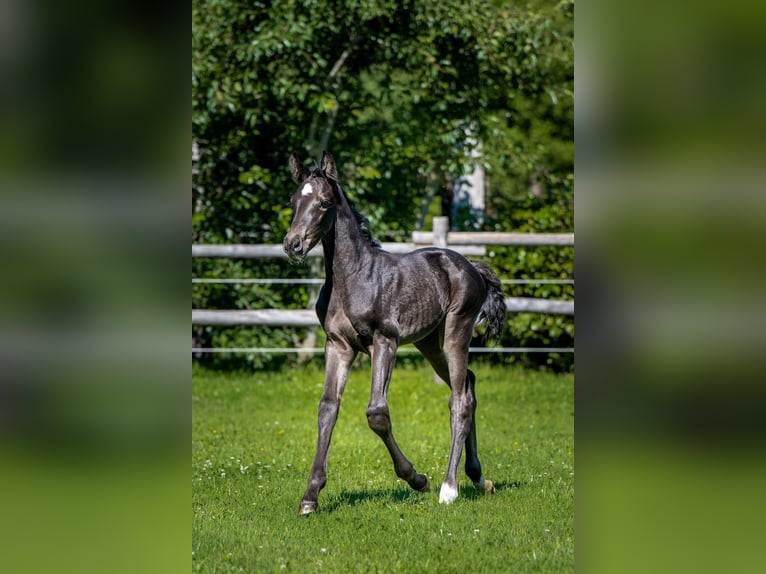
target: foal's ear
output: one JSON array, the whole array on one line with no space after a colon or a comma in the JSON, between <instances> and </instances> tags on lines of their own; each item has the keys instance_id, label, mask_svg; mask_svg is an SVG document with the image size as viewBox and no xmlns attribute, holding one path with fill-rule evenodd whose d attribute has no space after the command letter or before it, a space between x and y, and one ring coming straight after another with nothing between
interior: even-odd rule
<instances>
[{"instance_id":1,"label":"foal's ear","mask_svg":"<svg viewBox=\"0 0 766 574\"><path fill-rule=\"evenodd\" d=\"M293 178L296 183L300 183L308 177L310 171L298 158L296 154L291 154L289 162L291 173Z\"/></svg>"},{"instance_id":2,"label":"foal's ear","mask_svg":"<svg viewBox=\"0 0 766 574\"><path fill-rule=\"evenodd\" d=\"M321 162L321 167L322 171L327 178L333 180L337 182L338 178L335 162L331 154L324 150Z\"/></svg>"}]
</instances>

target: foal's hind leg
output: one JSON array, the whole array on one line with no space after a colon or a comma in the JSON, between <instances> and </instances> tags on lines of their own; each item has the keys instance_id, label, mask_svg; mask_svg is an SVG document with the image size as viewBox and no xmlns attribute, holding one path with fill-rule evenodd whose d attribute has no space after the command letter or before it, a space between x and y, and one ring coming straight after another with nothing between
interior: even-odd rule
<instances>
[{"instance_id":1,"label":"foal's hind leg","mask_svg":"<svg viewBox=\"0 0 766 574\"><path fill-rule=\"evenodd\" d=\"M477 489L483 493L491 493L495 492L492 482L484 478L477 451L475 416L476 405L475 388L475 377L472 371L467 369L467 342L461 343L454 330L461 322L449 321L452 331L448 331L449 335L443 343L438 330L415 344L433 367L437 375L445 381L452 389L450 400L452 439L452 445L447 472L440 494L440 502L448 504L454 501L458 496L457 481L457 469L463 445L466 451L465 471ZM444 355L447 348L451 349L448 355Z\"/></svg>"},{"instance_id":2,"label":"foal's hind leg","mask_svg":"<svg viewBox=\"0 0 766 574\"><path fill-rule=\"evenodd\" d=\"M467 371L466 386L470 387L470 391L474 398L471 416L471 427L467 436L465 445L466 451L465 471L477 490L482 493L495 493L495 488L492 481L485 479L477 452L477 444L476 433L475 414L477 403L475 396L475 383L476 379L474 374L469 368Z\"/></svg>"},{"instance_id":3,"label":"foal's hind leg","mask_svg":"<svg viewBox=\"0 0 766 574\"><path fill-rule=\"evenodd\" d=\"M366 412L369 426L383 441L391 456L397 476L403 479L416 491L427 492L430 488L430 484L426 475L417 473L410 461L403 454L394 438L387 401L387 395L394 363L396 350L396 341L376 334L371 351L372 359L372 380L370 401Z\"/></svg>"}]
</instances>

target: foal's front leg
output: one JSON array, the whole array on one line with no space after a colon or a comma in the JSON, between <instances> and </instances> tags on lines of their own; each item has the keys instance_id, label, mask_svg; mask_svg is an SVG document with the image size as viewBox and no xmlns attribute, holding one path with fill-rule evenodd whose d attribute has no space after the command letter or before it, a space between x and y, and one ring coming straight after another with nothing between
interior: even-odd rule
<instances>
[{"instance_id":1,"label":"foal's front leg","mask_svg":"<svg viewBox=\"0 0 766 574\"><path fill-rule=\"evenodd\" d=\"M347 381L349 369L356 355L355 351L344 342L328 340L325 347L326 376L324 390L319 404L318 415L318 435L316 453L310 474L307 487L300 504L300 515L309 515L317 509L319 493L326 483L328 453L332 434L338 415L341 398Z\"/></svg>"}]
</instances>

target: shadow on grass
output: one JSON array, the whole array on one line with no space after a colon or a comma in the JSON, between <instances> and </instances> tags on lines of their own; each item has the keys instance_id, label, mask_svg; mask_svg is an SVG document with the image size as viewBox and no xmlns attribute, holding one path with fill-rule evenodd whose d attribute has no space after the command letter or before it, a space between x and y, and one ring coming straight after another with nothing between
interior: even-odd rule
<instances>
[{"instance_id":1,"label":"shadow on grass","mask_svg":"<svg viewBox=\"0 0 766 574\"><path fill-rule=\"evenodd\" d=\"M461 484L459 487L459 496L469 500L481 498L486 494L480 493L472 484ZM495 481L494 484L496 492L502 492L508 490L516 490L526 485L520 481Z\"/></svg>"},{"instance_id":2,"label":"shadow on grass","mask_svg":"<svg viewBox=\"0 0 766 574\"><path fill-rule=\"evenodd\" d=\"M384 489L342 490L339 495L326 502L323 506L323 512L332 512L340 508L358 505L374 501L379 501L399 504L415 497L423 495L406 487L400 487L393 489Z\"/></svg>"},{"instance_id":3,"label":"shadow on grass","mask_svg":"<svg viewBox=\"0 0 766 574\"><path fill-rule=\"evenodd\" d=\"M420 501L430 493L420 493L403 486L393 489L381 489L343 490L336 496L322 504L322 512L330 513L345 507L351 507L375 501L396 504L400 504L410 501ZM459 496L467 500L474 500L485 496L469 484L459 486ZM497 492L516 490L526 485L520 481L500 481L494 483ZM438 494L439 484L430 491Z\"/></svg>"}]
</instances>

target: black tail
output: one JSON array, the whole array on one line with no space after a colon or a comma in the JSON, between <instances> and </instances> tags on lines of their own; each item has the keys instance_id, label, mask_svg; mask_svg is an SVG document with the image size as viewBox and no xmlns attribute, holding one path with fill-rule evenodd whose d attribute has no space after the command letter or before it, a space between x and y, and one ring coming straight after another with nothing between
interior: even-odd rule
<instances>
[{"instance_id":1,"label":"black tail","mask_svg":"<svg viewBox=\"0 0 766 574\"><path fill-rule=\"evenodd\" d=\"M487 341L499 341L502 333L506 317L507 310L501 281L488 264L478 261L472 261L471 262L483 277L487 288L487 295L478 317L478 321L486 319L488 323L486 335Z\"/></svg>"}]
</instances>

